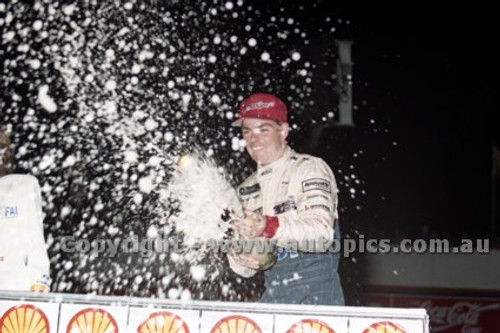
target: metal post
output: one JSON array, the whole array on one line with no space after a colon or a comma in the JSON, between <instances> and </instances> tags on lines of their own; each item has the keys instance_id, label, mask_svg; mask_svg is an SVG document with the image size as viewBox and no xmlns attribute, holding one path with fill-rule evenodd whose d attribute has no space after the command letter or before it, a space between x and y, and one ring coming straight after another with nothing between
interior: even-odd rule
<instances>
[{"instance_id":1,"label":"metal post","mask_svg":"<svg viewBox=\"0 0 500 333\"><path fill-rule=\"evenodd\" d=\"M336 42L338 49L339 56L337 60L337 91L339 98L338 106L339 108L339 120L338 125L345 126L353 126L352 107L352 73L353 64L351 60L351 49L352 41L348 40L337 40Z\"/></svg>"}]
</instances>

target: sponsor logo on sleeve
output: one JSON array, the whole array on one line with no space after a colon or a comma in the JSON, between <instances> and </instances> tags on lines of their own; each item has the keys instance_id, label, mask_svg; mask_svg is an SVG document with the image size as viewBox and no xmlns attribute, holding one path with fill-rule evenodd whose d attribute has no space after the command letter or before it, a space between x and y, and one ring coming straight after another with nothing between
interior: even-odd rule
<instances>
[{"instance_id":1,"label":"sponsor logo on sleeve","mask_svg":"<svg viewBox=\"0 0 500 333\"><path fill-rule=\"evenodd\" d=\"M331 184L328 180L320 178L313 178L303 181L302 182L302 191L305 192L315 190L320 190L329 193L331 193Z\"/></svg>"}]
</instances>

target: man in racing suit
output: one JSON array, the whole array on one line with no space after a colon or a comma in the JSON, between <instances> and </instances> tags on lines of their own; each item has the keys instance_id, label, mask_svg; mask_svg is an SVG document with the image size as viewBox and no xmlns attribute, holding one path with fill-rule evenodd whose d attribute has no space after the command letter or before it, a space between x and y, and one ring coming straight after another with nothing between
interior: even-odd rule
<instances>
[{"instance_id":1,"label":"man in racing suit","mask_svg":"<svg viewBox=\"0 0 500 333\"><path fill-rule=\"evenodd\" d=\"M285 104L274 95L258 93L250 96L241 103L239 110L239 118L233 122L233 126L241 126L247 150L252 159L257 162L257 170L238 187L238 193L246 213L245 218L235 223L235 229L244 238L264 237L276 242L278 249L276 263L269 269L264 272L266 289L260 301L267 303L283 303L337 305L344 305L344 297L338 273L339 251L331 251L333 239L339 239L337 208L337 187L333 173L330 168L322 159L309 155L296 153L286 143L289 127L287 120L287 110ZM238 254L233 251L228 257L231 268L239 275L249 277L255 274L260 264L248 254Z\"/></svg>"},{"instance_id":2,"label":"man in racing suit","mask_svg":"<svg viewBox=\"0 0 500 333\"><path fill-rule=\"evenodd\" d=\"M35 177L29 175L15 174L10 174L12 167L12 154L8 137L2 128L0 128L0 290L35 291L43 292L49 291L50 281L49 270L50 264L44 239L43 226L43 217L41 205L41 193L38 181Z\"/></svg>"}]
</instances>

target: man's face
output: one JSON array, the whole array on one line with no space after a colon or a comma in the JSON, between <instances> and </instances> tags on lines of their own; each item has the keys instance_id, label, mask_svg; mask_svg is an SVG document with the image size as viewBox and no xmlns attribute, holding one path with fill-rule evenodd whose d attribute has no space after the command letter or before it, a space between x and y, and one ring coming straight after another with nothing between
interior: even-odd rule
<instances>
[{"instance_id":1,"label":"man's face","mask_svg":"<svg viewBox=\"0 0 500 333\"><path fill-rule=\"evenodd\" d=\"M242 131L243 137L246 142L246 148L251 158L259 164L265 166L277 160L283 156L286 148L286 139L289 129L289 125L286 123L280 125L274 121L252 118L243 119L242 126Z\"/></svg>"}]
</instances>

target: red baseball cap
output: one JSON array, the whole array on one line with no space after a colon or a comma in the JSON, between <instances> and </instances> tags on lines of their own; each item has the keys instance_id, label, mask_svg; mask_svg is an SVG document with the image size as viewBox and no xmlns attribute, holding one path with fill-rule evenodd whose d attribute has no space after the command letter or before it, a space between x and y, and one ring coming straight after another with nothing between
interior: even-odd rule
<instances>
[{"instance_id":1,"label":"red baseball cap","mask_svg":"<svg viewBox=\"0 0 500 333\"><path fill-rule=\"evenodd\" d=\"M287 123L287 108L283 101L282 101L277 97L273 95L265 93L257 93L251 95L242 101L239 107L239 117L230 124L233 126L241 126L244 118L256 118L277 121L283 123Z\"/></svg>"}]
</instances>

